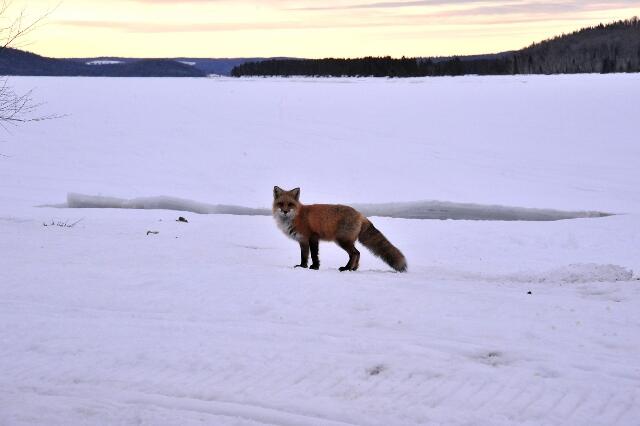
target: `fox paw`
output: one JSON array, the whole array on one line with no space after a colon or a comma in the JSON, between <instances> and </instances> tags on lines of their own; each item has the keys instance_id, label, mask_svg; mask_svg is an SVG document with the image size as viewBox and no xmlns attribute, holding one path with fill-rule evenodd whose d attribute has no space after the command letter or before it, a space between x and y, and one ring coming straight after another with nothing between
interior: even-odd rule
<instances>
[{"instance_id":1,"label":"fox paw","mask_svg":"<svg viewBox=\"0 0 640 426\"><path fill-rule=\"evenodd\" d=\"M295 265L294 268L305 268L309 267L305 264L301 264L299 265Z\"/></svg>"},{"instance_id":2,"label":"fox paw","mask_svg":"<svg viewBox=\"0 0 640 426\"><path fill-rule=\"evenodd\" d=\"M308 268L314 270L318 270L320 266L319 264L313 264Z\"/></svg>"},{"instance_id":3,"label":"fox paw","mask_svg":"<svg viewBox=\"0 0 640 426\"><path fill-rule=\"evenodd\" d=\"M345 266L346 267L340 267L339 270L341 272L348 271L352 270L350 268Z\"/></svg>"}]
</instances>

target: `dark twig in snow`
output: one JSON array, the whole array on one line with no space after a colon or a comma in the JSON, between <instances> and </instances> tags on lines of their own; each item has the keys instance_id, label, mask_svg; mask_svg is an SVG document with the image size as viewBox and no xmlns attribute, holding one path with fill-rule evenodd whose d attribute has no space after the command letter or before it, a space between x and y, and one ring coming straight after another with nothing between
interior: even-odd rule
<instances>
[{"instance_id":1,"label":"dark twig in snow","mask_svg":"<svg viewBox=\"0 0 640 426\"><path fill-rule=\"evenodd\" d=\"M72 228L84 219L82 218L72 223L68 223L68 221L57 221L51 220L50 223L43 222L43 226L48 227L52 226L56 226L66 228Z\"/></svg>"}]
</instances>

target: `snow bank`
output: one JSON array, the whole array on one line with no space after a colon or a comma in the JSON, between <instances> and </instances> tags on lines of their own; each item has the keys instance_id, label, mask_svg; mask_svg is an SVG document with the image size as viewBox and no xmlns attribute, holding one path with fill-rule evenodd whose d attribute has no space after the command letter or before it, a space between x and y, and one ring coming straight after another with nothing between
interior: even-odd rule
<instances>
[{"instance_id":1,"label":"snow bank","mask_svg":"<svg viewBox=\"0 0 640 426\"><path fill-rule=\"evenodd\" d=\"M113 60L92 60L94 61L90 61L86 62L86 65L110 65L121 64L122 62L123 61Z\"/></svg>"},{"instance_id":2,"label":"snow bank","mask_svg":"<svg viewBox=\"0 0 640 426\"><path fill-rule=\"evenodd\" d=\"M579 211L573 212L554 210L458 203L437 201L419 201L415 202L370 204L354 204L353 206L367 216L414 219L492 220L550 221L577 218L589 218L610 216L606 213L589 211ZM202 214L223 214L265 216L271 215L271 210L264 208L253 208L231 205L210 204L174 197L160 196L129 199L68 193L66 203L55 207L82 208L155 209L185 211Z\"/></svg>"},{"instance_id":3,"label":"snow bank","mask_svg":"<svg viewBox=\"0 0 640 426\"><path fill-rule=\"evenodd\" d=\"M633 279L633 271L624 267L612 264L578 263L552 269L545 272L536 272L512 274L504 277L505 281L528 283L578 283L607 282L629 281Z\"/></svg>"},{"instance_id":4,"label":"snow bank","mask_svg":"<svg viewBox=\"0 0 640 426\"><path fill-rule=\"evenodd\" d=\"M498 205L486 205L466 203L459 203L440 201L417 201L415 202L371 204L358 204L353 206L368 216L375 216L411 219L443 219L466 220L512 220L535 221L548 221L579 218L589 218L610 216L612 214L593 211L562 211L558 210L502 206Z\"/></svg>"},{"instance_id":5,"label":"snow bank","mask_svg":"<svg viewBox=\"0 0 640 426\"><path fill-rule=\"evenodd\" d=\"M67 203L55 207L82 208L107 208L130 209L146 209L151 210L156 209L167 210L186 211L201 214L223 214L242 215L261 216L272 215L269 209L258 209L239 206L209 204L180 198L164 196L135 198L136 199L124 199L112 197L97 196L69 193L67 197Z\"/></svg>"}]
</instances>

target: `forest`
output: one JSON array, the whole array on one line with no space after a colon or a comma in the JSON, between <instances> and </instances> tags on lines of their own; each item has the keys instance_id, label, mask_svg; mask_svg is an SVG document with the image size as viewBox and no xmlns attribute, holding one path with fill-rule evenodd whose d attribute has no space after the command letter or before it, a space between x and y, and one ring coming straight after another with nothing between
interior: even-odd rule
<instances>
[{"instance_id":1,"label":"forest","mask_svg":"<svg viewBox=\"0 0 640 426\"><path fill-rule=\"evenodd\" d=\"M232 69L232 76L318 76L337 77L341 76L404 77L476 75L606 73L619 72L640 72L640 20L636 17L630 19L590 27L568 34L564 34L529 46L520 50L489 55L479 55L467 57L429 58L393 58L389 56L381 57L306 59L276 59L257 62L247 62Z\"/></svg>"}]
</instances>

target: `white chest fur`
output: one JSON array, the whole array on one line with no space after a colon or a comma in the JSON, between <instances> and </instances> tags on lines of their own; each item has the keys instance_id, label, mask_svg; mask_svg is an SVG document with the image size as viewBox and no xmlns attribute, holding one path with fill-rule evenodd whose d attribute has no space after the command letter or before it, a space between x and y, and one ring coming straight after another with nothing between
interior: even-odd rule
<instances>
[{"instance_id":1,"label":"white chest fur","mask_svg":"<svg viewBox=\"0 0 640 426\"><path fill-rule=\"evenodd\" d=\"M285 235L299 242L300 237L297 233L294 226L293 220L295 216L284 216L278 213L273 215L277 225L282 231Z\"/></svg>"}]
</instances>

